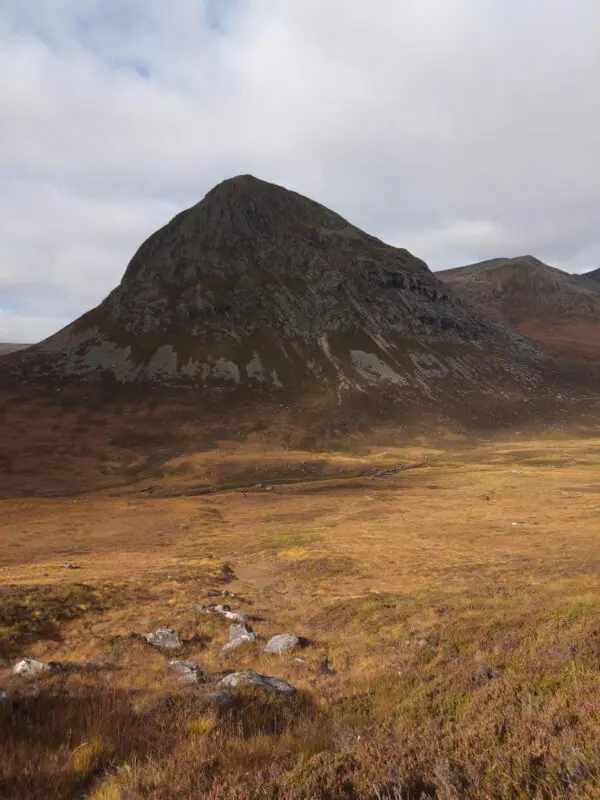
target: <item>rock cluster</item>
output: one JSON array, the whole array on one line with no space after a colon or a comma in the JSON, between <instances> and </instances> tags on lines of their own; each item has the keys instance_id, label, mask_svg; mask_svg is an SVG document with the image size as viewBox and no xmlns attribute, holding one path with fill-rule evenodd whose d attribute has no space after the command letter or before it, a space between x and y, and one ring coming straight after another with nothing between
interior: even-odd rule
<instances>
[{"instance_id":1,"label":"rock cluster","mask_svg":"<svg viewBox=\"0 0 600 800\"><path fill-rule=\"evenodd\" d=\"M206 695L206 702L220 710L226 710L235 706L235 699L229 690L242 686L257 687L275 695L290 696L296 693L296 688L284 679L266 675L256 671L246 670L219 676L218 689ZM197 606L207 613L213 613L226 620L240 620L229 626L229 641L223 647L223 652L232 651L244 645L256 642L261 638L248 622L248 615L232 611L229 606L218 605L209 608ZM72 668L72 665L41 661L31 658L23 658L15 664L12 671L14 676L27 679L39 679ZM156 650L169 651L183 648L186 644L176 629L160 626L154 631L142 634L134 633L129 638L143 640ZM180 682L192 687L208 684L214 680L202 667L193 661L174 660L167 663L167 669L178 676ZM281 654L293 651L308 644L308 640L293 633L282 633L270 637L263 649L264 654ZM5 690L0 690L0 708L4 711L10 711L13 702Z\"/></svg>"}]
</instances>

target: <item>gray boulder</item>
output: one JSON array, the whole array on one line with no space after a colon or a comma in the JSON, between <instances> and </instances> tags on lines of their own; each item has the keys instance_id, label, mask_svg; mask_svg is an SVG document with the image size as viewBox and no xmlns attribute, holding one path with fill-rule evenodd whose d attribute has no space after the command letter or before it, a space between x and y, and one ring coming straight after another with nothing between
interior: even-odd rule
<instances>
[{"instance_id":1,"label":"gray boulder","mask_svg":"<svg viewBox=\"0 0 600 800\"><path fill-rule=\"evenodd\" d=\"M286 681L280 678L266 676L260 673L251 671L246 671L229 674L220 681L219 685L226 688L234 688L240 685L248 685L260 687L271 693L286 696L294 695L298 690Z\"/></svg>"},{"instance_id":2,"label":"gray boulder","mask_svg":"<svg viewBox=\"0 0 600 800\"><path fill-rule=\"evenodd\" d=\"M178 674L181 682L194 685L208 682L208 675L202 668L193 662L183 661L173 661L168 664L168 668Z\"/></svg>"},{"instance_id":3,"label":"gray boulder","mask_svg":"<svg viewBox=\"0 0 600 800\"><path fill-rule=\"evenodd\" d=\"M294 634L285 633L272 636L267 643L263 651L264 653L279 654L285 652L292 651L304 645L306 641Z\"/></svg>"},{"instance_id":4,"label":"gray boulder","mask_svg":"<svg viewBox=\"0 0 600 800\"><path fill-rule=\"evenodd\" d=\"M250 625L246 623L242 623L238 624L234 624L230 626L229 641L223 648L225 652L239 647L243 645L257 641L259 637Z\"/></svg>"},{"instance_id":5,"label":"gray boulder","mask_svg":"<svg viewBox=\"0 0 600 800\"><path fill-rule=\"evenodd\" d=\"M13 669L13 674L16 676L31 678L36 678L59 671L59 665L55 662L44 662L33 659L25 658L18 662Z\"/></svg>"},{"instance_id":6,"label":"gray boulder","mask_svg":"<svg viewBox=\"0 0 600 800\"><path fill-rule=\"evenodd\" d=\"M181 647L183 643L179 635L175 630L165 627L160 627L153 632L145 634L143 634L143 638L152 646L161 649L177 649Z\"/></svg>"}]
</instances>

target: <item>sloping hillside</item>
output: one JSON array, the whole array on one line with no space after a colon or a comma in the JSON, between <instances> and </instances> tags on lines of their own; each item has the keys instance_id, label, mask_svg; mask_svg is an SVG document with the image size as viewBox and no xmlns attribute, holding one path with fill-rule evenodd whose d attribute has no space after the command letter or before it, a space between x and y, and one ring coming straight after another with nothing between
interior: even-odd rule
<instances>
[{"instance_id":1,"label":"sloping hillside","mask_svg":"<svg viewBox=\"0 0 600 800\"><path fill-rule=\"evenodd\" d=\"M531 255L517 258L499 258L436 273L438 278L460 297L490 318L540 342L555 354L595 361L600 359L600 283L548 266Z\"/></svg>"}]
</instances>

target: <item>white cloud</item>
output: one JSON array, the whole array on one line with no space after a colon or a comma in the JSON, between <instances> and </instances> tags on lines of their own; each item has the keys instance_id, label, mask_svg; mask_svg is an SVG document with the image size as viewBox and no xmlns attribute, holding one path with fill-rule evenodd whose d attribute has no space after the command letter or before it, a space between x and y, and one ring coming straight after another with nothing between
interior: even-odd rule
<instances>
[{"instance_id":1,"label":"white cloud","mask_svg":"<svg viewBox=\"0 0 600 800\"><path fill-rule=\"evenodd\" d=\"M117 281L141 240L182 208L197 201L215 182L243 171L281 182L329 205L363 227L422 256L436 268L492 256L530 253L575 271L600 264L600 194L597 183L596 149L600 134L600 109L595 101L600 62L600 6L597 1L489 0L347 0L343 5L313 0L143 0L47 0L43 3L0 0L0 272L0 338L38 339L98 302Z\"/></svg>"}]
</instances>

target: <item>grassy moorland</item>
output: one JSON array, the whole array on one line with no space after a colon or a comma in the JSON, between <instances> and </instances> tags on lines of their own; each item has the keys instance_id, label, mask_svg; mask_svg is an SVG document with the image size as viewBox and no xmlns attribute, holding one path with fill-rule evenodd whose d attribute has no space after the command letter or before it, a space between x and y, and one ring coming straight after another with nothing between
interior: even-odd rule
<instances>
[{"instance_id":1,"label":"grassy moorland","mask_svg":"<svg viewBox=\"0 0 600 800\"><path fill-rule=\"evenodd\" d=\"M4 798L89 798L94 800L278 798L600 798L600 438L563 433L473 441L415 442L402 448L362 448L359 454L272 451L264 457L286 464L281 482L259 488L260 462L254 448L237 448L227 461L236 468L221 477L213 454L181 456L164 466L170 490L162 497L159 477L149 486L133 482L76 497L7 497L0 502L0 685L12 697L12 709L0 711L0 795ZM309 638L304 650L279 656L262 654L259 642L222 655L229 628L224 620L192 610L213 591L233 591L229 604L256 619L252 626L263 636L290 631ZM300 690L294 698L267 697L258 690L236 690L233 709L215 711L204 699L221 675L245 668L284 678ZM177 628L185 642L180 652L168 656L129 636L161 625ZM11 666L22 656L61 662L71 668L35 682L11 676ZM165 666L172 657L198 662L216 682L194 688L182 686ZM220 483L227 488L202 495L196 488Z\"/></svg>"}]
</instances>

